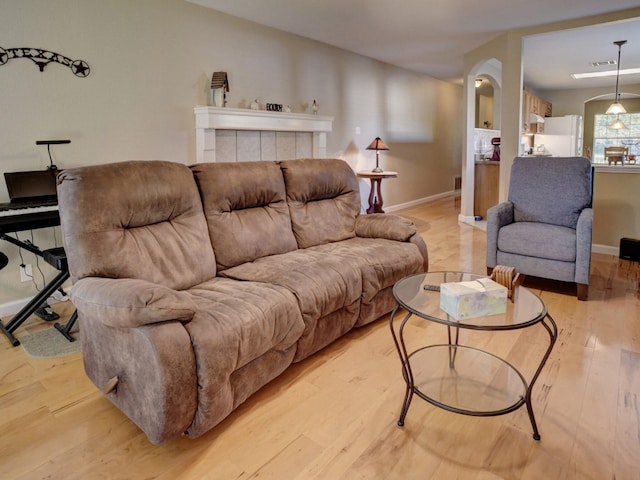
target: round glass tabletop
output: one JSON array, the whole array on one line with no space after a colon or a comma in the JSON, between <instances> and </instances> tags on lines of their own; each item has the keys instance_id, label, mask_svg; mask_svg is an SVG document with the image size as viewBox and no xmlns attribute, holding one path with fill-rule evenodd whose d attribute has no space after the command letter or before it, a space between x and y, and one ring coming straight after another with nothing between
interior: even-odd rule
<instances>
[{"instance_id":1,"label":"round glass tabletop","mask_svg":"<svg viewBox=\"0 0 640 480\"><path fill-rule=\"evenodd\" d=\"M397 282L393 289L394 296L399 305L411 313L427 320L452 326L463 328L483 330L505 330L522 328L541 321L547 314L546 306L539 296L524 287L519 286L514 290L513 301L507 300L507 313L457 320L440 309L440 295L439 288L442 283L469 281L487 277L480 275L458 272L430 272L409 276Z\"/></svg>"}]
</instances>

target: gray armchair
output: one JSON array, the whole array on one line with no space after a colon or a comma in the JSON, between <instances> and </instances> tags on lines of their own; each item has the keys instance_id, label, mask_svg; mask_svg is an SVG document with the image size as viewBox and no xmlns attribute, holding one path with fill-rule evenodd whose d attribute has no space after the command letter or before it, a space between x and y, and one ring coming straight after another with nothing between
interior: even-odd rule
<instances>
[{"instance_id":1,"label":"gray armchair","mask_svg":"<svg viewBox=\"0 0 640 480\"><path fill-rule=\"evenodd\" d=\"M487 213L487 240L486 261L489 274L496 265L506 265L515 267L517 271L526 275L576 283L578 300L587 300L590 271L593 215L592 205L593 169L590 161L583 157L560 158L556 157L519 157L514 160L511 172L508 200L489 209Z\"/></svg>"}]
</instances>

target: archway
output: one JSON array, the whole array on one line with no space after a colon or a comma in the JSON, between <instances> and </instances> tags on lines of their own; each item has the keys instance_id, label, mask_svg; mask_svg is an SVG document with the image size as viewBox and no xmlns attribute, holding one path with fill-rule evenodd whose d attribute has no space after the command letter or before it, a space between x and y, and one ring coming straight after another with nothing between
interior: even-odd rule
<instances>
[{"instance_id":1,"label":"archway","mask_svg":"<svg viewBox=\"0 0 640 480\"><path fill-rule=\"evenodd\" d=\"M475 166L476 154L484 154L486 142L482 135L491 137L498 136L501 128L502 76L502 63L494 57L480 61L471 69L464 82L465 114L465 125L462 168L461 202L459 220L468 223L473 223L475 219L474 210ZM489 82L493 90L493 115L492 128L476 127L476 115L479 102L476 93L476 79L481 79Z\"/></svg>"}]
</instances>

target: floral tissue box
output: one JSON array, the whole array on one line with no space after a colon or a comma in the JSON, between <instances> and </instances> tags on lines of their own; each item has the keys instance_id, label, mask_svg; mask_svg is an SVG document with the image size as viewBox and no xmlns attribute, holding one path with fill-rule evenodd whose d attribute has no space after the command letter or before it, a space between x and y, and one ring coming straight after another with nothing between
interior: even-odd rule
<instances>
[{"instance_id":1,"label":"floral tissue box","mask_svg":"<svg viewBox=\"0 0 640 480\"><path fill-rule=\"evenodd\" d=\"M507 306L507 301L508 289L502 285L488 278L482 278L472 281L444 283L440 284L440 308L457 320L462 320L470 318L505 313Z\"/></svg>"}]
</instances>

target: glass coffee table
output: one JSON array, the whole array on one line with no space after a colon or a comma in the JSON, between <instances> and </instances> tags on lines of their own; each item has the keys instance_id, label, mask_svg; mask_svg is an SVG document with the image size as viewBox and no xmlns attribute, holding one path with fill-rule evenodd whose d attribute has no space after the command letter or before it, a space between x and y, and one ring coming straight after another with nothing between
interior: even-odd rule
<instances>
[{"instance_id":1,"label":"glass coffee table","mask_svg":"<svg viewBox=\"0 0 640 480\"><path fill-rule=\"evenodd\" d=\"M519 286L514 289L512 301L508 299L506 313L460 320L456 320L440 309L440 283L468 281L486 277L462 272L431 272L409 276L397 282L392 290L397 304L390 317L390 328L401 361L406 390L398 424L402 427L414 394L432 404L449 411L472 416L495 416L510 413L526 405L533 430L533 439L540 440L531 401L532 389L553 348L557 338L557 327L541 298L526 288ZM517 368L504 359L481 349L459 344L459 330L464 329L490 331L494 332L526 328L540 324L549 335L549 344L532 378L528 382ZM422 346L409 351L406 340L415 345L414 333L405 328L413 315L427 321L442 324L447 327L448 343ZM400 321L396 317L403 308L407 314Z\"/></svg>"}]
</instances>

